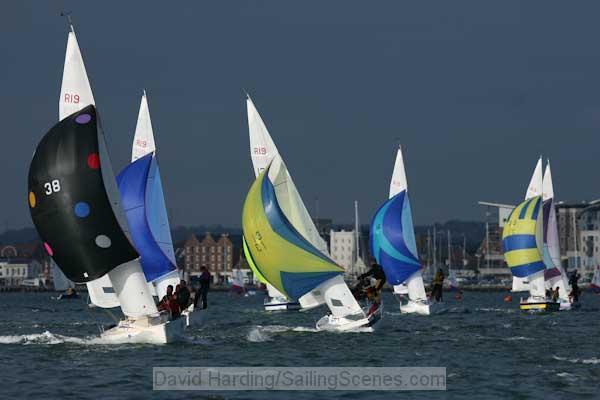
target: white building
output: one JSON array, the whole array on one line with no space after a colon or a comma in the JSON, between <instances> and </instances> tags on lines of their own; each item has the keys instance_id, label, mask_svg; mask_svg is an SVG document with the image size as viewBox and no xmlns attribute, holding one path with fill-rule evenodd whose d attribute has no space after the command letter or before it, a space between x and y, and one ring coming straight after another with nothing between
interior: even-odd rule
<instances>
[{"instance_id":1,"label":"white building","mask_svg":"<svg viewBox=\"0 0 600 400\"><path fill-rule=\"evenodd\" d=\"M34 260L20 259L16 259L4 260L0 259L0 286L4 286L13 287L22 285L24 280L38 278L42 272L42 267L40 263Z\"/></svg>"},{"instance_id":2,"label":"white building","mask_svg":"<svg viewBox=\"0 0 600 400\"><path fill-rule=\"evenodd\" d=\"M330 253L333 260L339 265L345 268L346 272L351 274L352 268L356 262L356 239L354 230L350 231L341 230L341 231L330 230Z\"/></svg>"}]
</instances>

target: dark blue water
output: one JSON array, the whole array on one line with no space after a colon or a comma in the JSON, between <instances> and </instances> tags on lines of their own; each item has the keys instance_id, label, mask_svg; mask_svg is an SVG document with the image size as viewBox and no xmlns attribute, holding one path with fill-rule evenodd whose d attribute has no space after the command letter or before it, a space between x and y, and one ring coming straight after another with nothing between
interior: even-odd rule
<instances>
[{"instance_id":1,"label":"dark blue water","mask_svg":"<svg viewBox=\"0 0 600 400\"><path fill-rule=\"evenodd\" d=\"M462 301L448 300L448 313L427 317L399 315L396 300L387 294L383 326L375 333L336 333L314 332L314 323L325 310L302 313L266 313L261 310L262 296L238 297L223 293L211 293L209 323L202 329L189 331L187 342L168 345L101 345L89 339L98 335L97 323L110 323L111 319L103 312L88 310L83 301L56 301L48 294L0 294L0 345L1 371L0 398L139 398L226 398L240 399L263 398L287 398L386 399L395 397L432 399L472 398L483 399L600 398L600 297L587 294L581 310L545 315L529 315L518 312L516 303L503 303L503 293L466 293ZM281 392L152 392L152 366L439 366L447 368L447 392L442 392Z\"/></svg>"}]
</instances>

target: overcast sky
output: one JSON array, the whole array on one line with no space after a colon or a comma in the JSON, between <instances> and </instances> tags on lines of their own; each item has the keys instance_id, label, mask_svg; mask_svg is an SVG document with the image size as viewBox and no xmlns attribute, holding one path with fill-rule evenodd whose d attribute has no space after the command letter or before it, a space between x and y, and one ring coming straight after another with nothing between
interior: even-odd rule
<instances>
[{"instance_id":1,"label":"overcast sky","mask_svg":"<svg viewBox=\"0 0 600 400\"><path fill-rule=\"evenodd\" d=\"M248 141L244 89L251 94L291 172L309 210L314 213L316 196L319 200L319 215L344 223L353 219L353 200L359 200L362 222L368 222L379 204L386 199L397 145L403 146L415 222L419 225L453 218L481 219L484 213L475 203L481 199L515 204L523 196L538 155L550 156L557 199L570 201L600 197L598 170L600 147L600 3L544 1L222 1L152 2L142 1L49 2L2 1L0 16L0 99L2 143L0 147L0 223L12 228L31 225L26 199L28 162L38 141L56 121L67 31L66 23L58 14L64 9L72 11L77 34L109 144L115 172L127 164L141 91L147 89L167 203L174 225L220 224L239 227L243 201L253 178Z\"/></svg>"}]
</instances>

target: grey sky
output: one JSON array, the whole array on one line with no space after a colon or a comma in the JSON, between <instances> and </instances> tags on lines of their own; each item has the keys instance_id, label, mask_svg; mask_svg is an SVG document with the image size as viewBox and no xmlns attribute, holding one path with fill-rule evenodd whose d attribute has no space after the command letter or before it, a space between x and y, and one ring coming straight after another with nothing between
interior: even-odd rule
<instances>
[{"instance_id":1,"label":"grey sky","mask_svg":"<svg viewBox=\"0 0 600 400\"><path fill-rule=\"evenodd\" d=\"M551 158L557 197L566 201L599 197L596 163L600 149L600 58L598 49L600 4L596 2L380 1L333 1L55 2L3 1L0 19L2 145L0 149L0 176L4 189L0 198L0 222L14 228L31 224L26 201L26 175L31 154L40 137L55 123L67 34L65 22L58 15L62 9L73 10L75 26L109 144L116 172L127 163L142 88L147 88L168 207L174 211L172 225L220 223L239 227L242 203L253 177L249 152L243 88L250 92L284 158L309 209L313 212L316 195L320 200L320 216L343 222L352 220L354 199L359 200L362 222L368 222L379 203L385 200L398 141L403 145L415 222L421 224L453 218L482 218L475 201L482 199L513 203L522 197L539 153Z\"/></svg>"}]
</instances>

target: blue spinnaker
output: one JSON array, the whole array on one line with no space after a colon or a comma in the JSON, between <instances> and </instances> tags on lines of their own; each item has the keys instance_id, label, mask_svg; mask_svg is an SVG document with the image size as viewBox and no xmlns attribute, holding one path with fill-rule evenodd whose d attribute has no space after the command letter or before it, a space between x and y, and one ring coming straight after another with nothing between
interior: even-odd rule
<instances>
[{"instance_id":1,"label":"blue spinnaker","mask_svg":"<svg viewBox=\"0 0 600 400\"><path fill-rule=\"evenodd\" d=\"M371 252L377 261L384 269L388 283L395 285L401 284L421 268L417 251L410 203L407 192L403 190L384 203L376 213L371 224L370 240Z\"/></svg>"},{"instance_id":2,"label":"blue spinnaker","mask_svg":"<svg viewBox=\"0 0 600 400\"><path fill-rule=\"evenodd\" d=\"M169 228L158 167L155 157L151 153L136 160L123 169L117 178L122 204L125 211L134 245L141 257L141 262L146 279L150 282L176 269L173 254L170 232L165 233Z\"/></svg>"}]
</instances>

